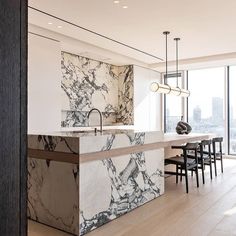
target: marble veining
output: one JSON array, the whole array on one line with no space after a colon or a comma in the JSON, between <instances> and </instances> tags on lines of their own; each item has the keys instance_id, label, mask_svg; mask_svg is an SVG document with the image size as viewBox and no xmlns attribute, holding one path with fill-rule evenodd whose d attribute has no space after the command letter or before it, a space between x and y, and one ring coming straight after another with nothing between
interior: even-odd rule
<instances>
[{"instance_id":1,"label":"marble veining","mask_svg":"<svg viewBox=\"0 0 236 236\"><path fill-rule=\"evenodd\" d=\"M127 125L134 124L134 106L133 102L134 92L134 88L133 84L134 84L133 66L129 66L125 67L120 67L119 74L118 96L119 112L118 116L120 121Z\"/></svg>"},{"instance_id":2,"label":"marble veining","mask_svg":"<svg viewBox=\"0 0 236 236\"><path fill-rule=\"evenodd\" d=\"M107 141L112 134L116 136L111 146L110 145L110 149L114 149L128 147L136 145L136 143L131 141L135 139L138 140L135 138L144 133L145 133L145 139L143 140L144 144L146 144L153 143L155 139L155 141L161 141L163 137L163 136L162 132L148 132L148 135L144 132L139 131L127 130L112 130L110 131L108 130L103 132L103 134L99 135L99 139L94 138L94 133L90 134L85 134L81 140L80 138L80 154L95 152L98 152L102 150L104 145ZM84 134L81 134L81 138L82 136ZM92 143L93 145L90 144Z\"/></svg>"},{"instance_id":3,"label":"marble veining","mask_svg":"<svg viewBox=\"0 0 236 236\"><path fill-rule=\"evenodd\" d=\"M133 66L125 66L119 67L105 63L93 60L65 52L62 52L62 59L61 63L62 75L62 79L61 86L63 91L62 98L63 103L62 106L62 127L71 127L88 126L87 114L90 109L97 108L102 111L103 114L104 124L112 124L117 122L123 122L123 124L133 124L133 83ZM97 120L93 123L97 124Z\"/></svg>"},{"instance_id":4,"label":"marble veining","mask_svg":"<svg viewBox=\"0 0 236 236\"><path fill-rule=\"evenodd\" d=\"M79 146L78 139L72 138L74 137L70 135L70 136L67 135L63 137L55 132L55 135L28 135L28 148L35 149L50 151L55 151L64 152L68 153L79 154Z\"/></svg>"},{"instance_id":5,"label":"marble veining","mask_svg":"<svg viewBox=\"0 0 236 236\"><path fill-rule=\"evenodd\" d=\"M158 156L158 151L148 151L146 152L135 153L118 158L111 158L93 162L92 166L87 164L81 165L80 172L81 170L80 183L81 188L80 195L80 235L83 235L112 220L153 199L163 194L164 189L163 170L163 161ZM145 140L145 133L138 133L133 136L127 135L129 139L129 145L137 145L144 144ZM115 140L115 135L112 135L107 138L105 145L102 147L101 151L110 150ZM91 175L96 168L96 172L92 178L95 182L95 184L87 181L86 176ZM100 196L96 195L90 192L100 193L101 186L103 190ZM97 173L104 173L99 177Z\"/></svg>"},{"instance_id":6,"label":"marble veining","mask_svg":"<svg viewBox=\"0 0 236 236\"><path fill-rule=\"evenodd\" d=\"M79 177L78 166L72 164L53 162L51 162L49 166L48 161L31 158L28 161L28 217L31 219L44 224L78 235L79 203L78 197L79 193L78 185ZM63 187L63 192L61 187L53 183L60 183Z\"/></svg>"},{"instance_id":7,"label":"marble veining","mask_svg":"<svg viewBox=\"0 0 236 236\"><path fill-rule=\"evenodd\" d=\"M79 226L78 228L79 214L79 165L32 158L28 158L28 217L31 219L77 235L79 234ZM40 149L50 151L60 151L72 153L78 153L78 143L74 142L76 139L39 135L32 136L29 139L29 148Z\"/></svg>"},{"instance_id":8,"label":"marble veining","mask_svg":"<svg viewBox=\"0 0 236 236\"><path fill-rule=\"evenodd\" d=\"M90 123L87 116L89 112L87 111L62 111L62 121L61 126L64 127L86 127L90 126ZM106 108L104 112L102 112L103 118L103 124L106 125L110 125L115 123L117 119L117 112L107 109ZM99 123L96 118L96 120L93 121L93 123L98 125Z\"/></svg>"}]
</instances>

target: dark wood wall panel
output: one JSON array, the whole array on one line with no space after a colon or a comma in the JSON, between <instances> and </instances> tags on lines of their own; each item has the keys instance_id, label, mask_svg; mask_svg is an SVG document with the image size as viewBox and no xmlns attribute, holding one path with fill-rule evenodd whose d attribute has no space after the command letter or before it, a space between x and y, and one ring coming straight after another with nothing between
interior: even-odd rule
<instances>
[{"instance_id":1,"label":"dark wood wall panel","mask_svg":"<svg viewBox=\"0 0 236 236\"><path fill-rule=\"evenodd\" d=\"M0 235L3 236L27 235L26 212L26 180L27 178L26 159L27 109L27 20L27 0L1 0L0 3Z\"/></svg>"}]
</instances>

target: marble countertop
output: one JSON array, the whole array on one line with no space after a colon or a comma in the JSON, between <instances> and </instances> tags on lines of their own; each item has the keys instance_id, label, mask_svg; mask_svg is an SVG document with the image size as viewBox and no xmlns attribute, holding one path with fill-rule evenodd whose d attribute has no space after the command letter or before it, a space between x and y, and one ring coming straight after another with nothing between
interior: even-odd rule
<instances>
[{"instance_id":1,"label":"marble countertop","mask_svg":"<svg viewBox=\"0 0 236 236\"><path fill-rule=\"evenodd\" d=\"M133 130L131 126L126 129L125 128L123 129L119 126L110 126L107 130L106 126L101 134L98 130L96 134L94 131L94 127L86 127L86 129L82 128L72 129L63 129L60 131L40 133L41 134L37 133L28 134L29 136L32 135L42 135L46 136L65 137L77 138L84 137L102 137L110 135L117 135L121 134L132 135L139 133L150 133L161 132L159 131L149 131L134 129ZM183 141L189 142L193 139L195 141L197 137L200 140L206 138L211 138L215 136L214 134L194 133L180 135L175 133L167 133L169 134L164 134L162 138L158 140L161 142L167 143L170 145L172 141L177 142L175 141L185 142Z\"/></svg>"},{"instance_id":2,"label":"marble countertop","mask_svg":"<svg viewBox=\"0 0 236 236\"><path fill-rule=\"evenodd\" d=\"M87 127L63 127L59 130L64 132L67 131L90 131L92 130L93 131L96 127L99 131L100 127L101 126L91 126ZM124 129L129 130L133 130L135 129L134 125L103 125L103 130L121 129L123 130Z\"/></svg>"},{"instance_id":3,"label":"marble countertop","mask_svg":"<svg viewBox=\"0 0 236 236\"><path fill-rule=\"evenodd\" d=\"M117 128L117 129L113 127L113 130L112 128L108 129L104 129L102 133L98 131L95 134L94 128L90 128L85 130L82 129L78 130L64 130L52 132L38 133L34 133L28 134L29 136L32 135L42 135L46 136L65 137L79 138L84 137L101 137L109 135L129 134L131 135L133 134L146 132L144 133L149 133L160 132L158 131L147 131L131 129L125 129Z\"/></svg>"}]
</instances>

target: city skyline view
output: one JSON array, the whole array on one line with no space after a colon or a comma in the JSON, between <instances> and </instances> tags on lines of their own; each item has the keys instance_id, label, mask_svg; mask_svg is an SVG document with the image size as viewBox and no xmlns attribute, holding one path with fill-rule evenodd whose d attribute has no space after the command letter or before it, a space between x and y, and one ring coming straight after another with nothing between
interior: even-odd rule
<instances>
[{"instance_id":1,"label":"city skyline view","mask_svg":"<svg viewBox=\"0 0 236 236\"><path fill-rule=\"evenodd\" d=\"M194 70L188 72L188 89L190 90L191 94L188 100L188 121L192 128L192 132L201 133L214 133L225 138L226 129L225 124L225 102L224 98L225 90L225 68L221 67L208 69ZM235 105L236 97L236 93L233 91L236 86L236 66L232 66L230 69L230 75L229 86L230 90L229 97L229 130L230 138L229 143L230 153L236 154L236 103ZM175 130L177 122L180 121L183 114L182 107L182 101L180 97L166 96L166 132L176 132Z\"/></svg>"}]
</instances>

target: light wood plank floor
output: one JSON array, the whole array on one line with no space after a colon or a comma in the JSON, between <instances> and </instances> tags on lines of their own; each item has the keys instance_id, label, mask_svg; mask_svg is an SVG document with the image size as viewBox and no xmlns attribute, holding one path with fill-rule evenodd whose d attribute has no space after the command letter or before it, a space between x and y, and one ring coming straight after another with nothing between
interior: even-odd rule
<instances>
[{"instance_id":1,"label":"light wood plank floor","mask_svg":"<svg viewBox=\"0 0 236 236\"><path fill-rule=\"evenodd\" d=\"M210 181L209 172L207 173L206 184L202 186L202 181L200 177L200 185L199 190L196 186L196 178L190 176L190 183L189 194L185 194L185 181L176 185L174 176L166 179L165 184L166 191L164 195L125 215L91 232L86 236L156 236L160 235L165 236L202 236L206 235L213 236L225 236L236 235L236 160L228 159L224 161L225 167L224 175L218 170L219 176ZM67 234L30 221L29 228L29 236L40 236L44 235L51 236L66 236Z\"/></svg>"}]
</instances>

